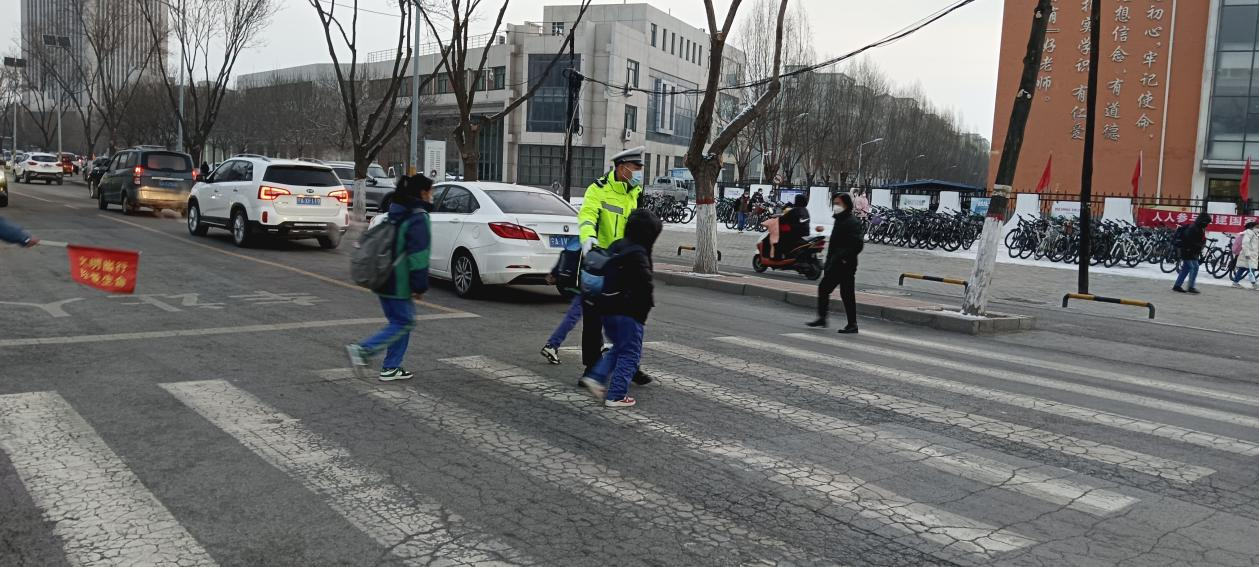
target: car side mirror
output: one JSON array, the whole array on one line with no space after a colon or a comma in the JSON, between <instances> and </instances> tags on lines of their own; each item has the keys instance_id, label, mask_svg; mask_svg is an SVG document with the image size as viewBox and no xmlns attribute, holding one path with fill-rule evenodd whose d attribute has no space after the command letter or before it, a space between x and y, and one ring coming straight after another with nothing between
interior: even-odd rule
<instances>
[{"instance_id":1,"label":"car side mirror","mask_svg":"<svg viewBox=\"0 0 1259 567\"><path fill-rule=\"evenodd\" d=\"M376 186L378 185L378 181L373 177L368 176L365 181L367 185L372 186Z\"/></svg>"}]
</instances>

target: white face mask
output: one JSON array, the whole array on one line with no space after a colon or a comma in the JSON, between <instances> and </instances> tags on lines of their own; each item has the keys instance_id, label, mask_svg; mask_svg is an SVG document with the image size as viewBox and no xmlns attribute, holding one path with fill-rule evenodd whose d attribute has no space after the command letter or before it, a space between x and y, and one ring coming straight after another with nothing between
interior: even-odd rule
<instances>
[{"instance_id":1,"label":"white face mask","mask_svg":"<svg viewBox=\"0 0 1259 567\"><path fill-rule=\"evenodd\" d=\"M833 213L836 214L842 214L846 209L841 205L833 205Z\"/></svg>"},{"instance_id":2,"label":"white face mask","mask_svg":"<svg viewBox=\"0 0 1259 567\"><path fill-rule=\"evenodd\" d=\"M643 173L642 169L637 171L633 172L631 177L634 185L643 185Z\"/></svg>"}]
</instances>

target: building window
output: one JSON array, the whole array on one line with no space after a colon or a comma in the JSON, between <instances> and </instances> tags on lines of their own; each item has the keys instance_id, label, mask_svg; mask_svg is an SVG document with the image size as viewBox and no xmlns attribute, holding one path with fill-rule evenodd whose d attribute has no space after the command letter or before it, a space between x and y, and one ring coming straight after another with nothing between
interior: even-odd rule
<instances>
[{"instance_id":1,"label":"building window","mask_svg":"<svg viewBox=\"0 0 1259 567\"><path fill-rule=\"evenodd\" d=\"M677 51L677 40L676 33L672 33L671 36L670 54L676 55Z\"/></svg>"},{"instance_id":2,"label":"building window","mask_svg":"<svg viewBox=\"0 0 1259 567\"><path fill-rule=\"evenodd\" d=\"M551 36L561 36L565 35L565 23L561 21L562 22L552 22L551 27Z\"/></svg>"},{"instance_id":3,"label":"building window","mask_svg":"<svg viewBox=\"0 0 1259 567\"><path fill-rule=\"evenodd\" d=\"M630 105L626 105L625 110L625 121L624 128L628 131L633 132L637 132L637 107Z\"/></svg>"},{"instance_id":4,"label":"building window","mask_svg":"<svg viewBox=\"0 0 1259 567\"><path fill-rule=\"evenodd\" d=\"M527 117L526 130L532 132L564 132L567 99L567 81L563 76L562 70L570 66L568 55L562 55L559 62L544 77L544 72L555 56L548 54L529 54L528 59L528 79L530 88L538 82L542 83L527 103ZM572 68L581 69L581 56L577 53L571 63Z\"/></svg>"},{"instance_id":5,"label":"building window","mask_svg":"<svg viewBox=\"0 0 1259 567\"><path fill-rule=\"evenodd\" d=\"M690 40L686 40L686 45L685 58L689 61L693 61L693 45Z\"/></svg>"},{"instance_id":6,"label":"building window","mask_svg":"<svg viewBox=\"0 0 1259 567\"><path fill-rule=\"evenodd\" d=\"M669 42L668 39L669 35L668 34L667 29L663 29L661 36L661 47L662 51L667 51Z\"/></svg>"},{"instance_id":7,"label":"building window","mask_svg":"<svg viewBox=\"0 0 1259 567\"><path fill-rule=\"evenodd\" d=\"M694 125L698 104L697 95L680 92L697 89L698 85L672 76L650 71L647 82L652 91L648 99L645 130L648 141L672 144L686 144L694 131ZM660 166L667 167L667 163Z\"/></svg>"},{"instance_id":8,"label":"building window","mask_svg":"<svg viewBox=\"0 0 1259 567\"><path fill-rule=\"evenodd\" d=\"M650 36L650 44L653 48L657 46L657 24L651 24L650 29L651 29Z\"/></svg>"},{"instance_id":9,"label":"building window","mask_svg":"<svg viewBox=\"0 0 1259 567\"><path fill-rule=\"evenodd\" d=\"M626 77L626 84L631 87L636 88L639 86L639 79L640 63L631 59L627 60Z\"/></svg>"},{"instance_id":10,"label":"building window","mask_svg":"<svg viewBox=\"0 0 1259 567\"><path fill-rule=\"evenodd\" d=\"M506 70L505 66L492 67L492 82L490 90L501 90L506 88Z\"/></svg>"},{"instance_id":11,"label":"building window","mask_svg":"<svg viewBox=\"0 0 1259 567\"><path fill-rule=\"evenodd\" d=\"M702 65L703 61L702 54L702 46L697 46L696 63Z\"/></svg>"},{"instance_id":12,"label":"building window","mask_svg":"<svg viewBox=\"0 0 1259 567\"><path fill-rule=\"evenodd\" d=\"M560 145L539 145L521 144L518 150L518 169L516 183L525 185L548 187L553 183L562 182L562 173L564 169L564 147ZM605 150L601 147L589 147L573 146L574 184L585 186L606 173L603 168Z\"/></svg>"},{"instance_id":13,"label":"building window","mask_svg":"<svg viewBox=\"0 0 1259 567\"><path fill-rule=\"evenodd\" d=\"M1259 22L1259 6L1252 2L1222 2L1216 45L1214 77L1210 107L1208 146L1206 158L1216 160L1241 161L1249 157L1259 157L1259 85L1251 85L1255 72L1256 51L1256 27Z\"/></svg>"}]
</instances>

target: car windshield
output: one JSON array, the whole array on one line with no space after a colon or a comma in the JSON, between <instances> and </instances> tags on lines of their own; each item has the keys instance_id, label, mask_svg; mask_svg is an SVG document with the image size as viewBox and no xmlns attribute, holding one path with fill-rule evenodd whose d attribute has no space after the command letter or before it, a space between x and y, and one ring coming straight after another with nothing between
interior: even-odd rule
<instances>
[{"instance_id":1,"label":"car windshield","mask_svg":"<svg viewBox=\"0 0 1259 567\"><path fill-rule=\"evenodd\" d=\"M266 172L263 181L268 182L288 185L318 187L328 187L342 185L335 174L331 170L322 168L299 166L270 166Z\"/></svg>"},{"instance_id":2,"label":"car windshield","mask_svg":"<svg viewBox=\"0 0 1259 567\"><path fill-rule=\"evenodd\" d=\"M511 214L536 214L570 216L574 215L575 211L554 194L507 190L488 190L487 194L504 213Z\"/></svg>"},{"instance_id":3,"label":"car windshield","mask_svg":"<svg viewBox=\"0 0 1259 567\"><path fill-rule=\"evenodd\" d=\"M377 165L373 165L368 167L367 173L370 177L377 178L386 178L389 176L386 172L381 166Z\"/></svg>"},{"instance_id":4,"label":"car windshield","mask_svg":"<svg viewBox=\"0 0 1259 567\"><path fill-rule=\"evenodd\" d=\"M30 156L30 160L38 162L43 162L47 163L56 161L56 157L49 155L34 155Z\"/></svg>"},{"instance_id":5,"label":"car windshield","mask_svg":"<svg viewBox=\"0 0 1259 567\"><path fill-rule=\"evenodd\" d=\"M176 172L185 173L192 171L192 161L188 156L177 153L158 153L154 152L146 155L144 167L149 170L168 172Z\"/></svg>"},{"instance_id":6,"label":"car windshield","mask_svg":"<svg viewBox=\"0 0 1259 567\"><path fill-rule=\"evenodd\" d=\"M344 181L350 181L354 180L354 173L353 168L334 168L334 171L338 178Z\"/></svg>"}]
</instances>

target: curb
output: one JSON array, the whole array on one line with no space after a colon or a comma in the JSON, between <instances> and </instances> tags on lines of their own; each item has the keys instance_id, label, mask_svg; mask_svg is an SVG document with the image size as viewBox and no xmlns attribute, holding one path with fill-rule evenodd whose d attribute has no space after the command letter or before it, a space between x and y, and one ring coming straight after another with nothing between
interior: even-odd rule
<instances>
[{"instance_id":1,"label":"curb","mask_svg":"<svg viewBox=\"0 0 1259 567\"><path fill-rule=\"evenodd\" d=\"M990 312L987 318L983 319L963 316L942 306L925 304L920 307L910 307L883 305L869 299L880 296L858 293L857 316L932 328L944 331L975 335L985 335L1032 330L1035 325L1035 317ZM757 283L756 278L748 276L732 276L748 281L738 282L711 277L705 277L658 269L653 275L655 279L670 285L699 288L723 293L768 299L802 307L816 307L816 295L779 289ZM832 312L843 313L842 303L832 300Z\"/></svg>"}]
</instances>

